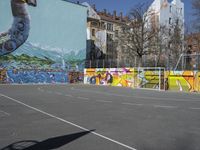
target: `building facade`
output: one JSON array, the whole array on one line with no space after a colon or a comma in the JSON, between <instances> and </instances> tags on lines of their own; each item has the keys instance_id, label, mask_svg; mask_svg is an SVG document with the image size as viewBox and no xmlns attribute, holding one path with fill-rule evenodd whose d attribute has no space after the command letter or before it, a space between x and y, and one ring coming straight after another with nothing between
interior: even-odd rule
<instances>
[{"instance_id":1,"label":"building facade","mask_svg":"<svg viewBox=\"0 0 200 150\"><path fill-rule=\"evenodd\" d=\"M149 20L147 26L153 28L155 28L159 30L160 43L162 51L162 57L161 59L165 60L166 67L171 69L175 67L178 61L178 59L185 50L184 49L184 21L185 23L184 16L184 3L180 0L173 0L170 2L167 0L154 0L152 4L150 6L148 10L148 14Z\"/></svg>"},{"instance_id":2,"label":"building facade","mask_svg":"<svg viewBox=\"0 0 200 150\"><path fill-rule=\"evenodd\" d=\"M125 24L128 18L123 16L123 14L117 15L117 12L115 11L114 10L112 14L105 9L102 11L97 11L95 7L95 5L91 6L87 3L82 4L88 7L87 29L88 50L87 55L88 60L96 60L100 59L109 60L117 60L118 58L119 47L117 46L117 42L116 42L120 31L123 24Z\"/></svg>"},{"instance_id":3,"label":"building facade","mask_svg":"<svg viewBox=\"0 0 200 150\"><path fill-rule=\"evenodd\" d=\"M166 36L169 37L173 34L176 27L178 26L179 30L180 28L180 33L182 41L184 41L184 21L185 23L184 16L184 2L183 4L182 0L173 0L170 2L167 1L169 0L154 0L154 1L150 6L148 10L149 16L149 24L150 26L165 27L166 33L167 33Z\"/></svg>"}]
</instances>

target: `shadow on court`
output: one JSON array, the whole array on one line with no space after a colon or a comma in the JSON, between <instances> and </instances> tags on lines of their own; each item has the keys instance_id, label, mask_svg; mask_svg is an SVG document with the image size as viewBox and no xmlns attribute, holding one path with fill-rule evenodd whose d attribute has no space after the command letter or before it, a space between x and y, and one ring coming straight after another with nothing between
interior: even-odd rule
<instances>
[{"instance_id":1,"label":"shadow on court","mask_svg":"<svg viewBox=\"0 0 200 150\"><path fill-rule=\"evenodd\" d=\"M5 147L0 150L50 150L62 147L63 146L80 138L96 130L91 130L89 131L80 132L68 135L61 136L50 138L40 142L31 140L28 140L16 142Z\"/></svg>"}]
</instances>

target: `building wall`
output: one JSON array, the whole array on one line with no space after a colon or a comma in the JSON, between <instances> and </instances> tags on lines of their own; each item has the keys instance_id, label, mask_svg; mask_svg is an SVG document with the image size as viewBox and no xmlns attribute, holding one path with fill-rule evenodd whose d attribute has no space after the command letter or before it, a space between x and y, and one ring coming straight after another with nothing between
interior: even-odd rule
<instances>
[{"instance_id":1,"label":"building wall","mask_svg":"<svg viewBox=\"0 0 200 150\"><path fill-rule=\"evenodd\" d=\"M102 12L98 11L87 3L88 2L84 2L83 4L88 7L88 11L87 30L87 34L88 40L93 40L96 47L96 49L98 49L103 52L106 57L102 59L118 59L118 58L117 54L120 48L114 47L114 44L113 44L116 39L116 31L119 31L122 23L122 18L124 22L124 18L121 13L119 18L119 16L117 16L117 12L115 10L112 15L105 10ZM109 24L110 25L112 26L110 30L109 28ZM88 51L92 51L90 48Z\"/></svg>"},{"instance_id":2,"label":"building wall","mask_svg":"<svg viewBox=\"0 0 200 150\"><path fill-rule=\"evenodd\" d=\"M184 3L180 0L174 0L170 2L167 1L169 0L154 0L154 1L151 5L148 10L150 12L154 11L155 13L158 17L158 24L164 26L165 26L169 29L172 29L172 33L173 32L173 28L175 24L177 19L179 19L179 25L181 29L182 37L184 40ZM169 23L169 19L171 18L171 23Z\"/></svg>"},{"instance_id":3,"label":"building wall","mask_svg":"<svg viewBox=\"0 0 200 150\"><path fill-rule=\"evenodd\" d=\"M29 37L25 44L23 45L14 52L8 55L1 57L0 67L8 70L12 69L19 70L36 70L63 70L67 72L70 70L76 70L78 71L83 70L84 66L83 62L86 57L86 43L87 33L86 29L87 17L87 8L84 6L69 2L61 0L37 0L37 7L28 7L29 14L31 18L31 27ZM9 29L12 24L13 19L10 6L10 0L0 0L0 31L5 31Z\"/></svg>"}]
</instances>

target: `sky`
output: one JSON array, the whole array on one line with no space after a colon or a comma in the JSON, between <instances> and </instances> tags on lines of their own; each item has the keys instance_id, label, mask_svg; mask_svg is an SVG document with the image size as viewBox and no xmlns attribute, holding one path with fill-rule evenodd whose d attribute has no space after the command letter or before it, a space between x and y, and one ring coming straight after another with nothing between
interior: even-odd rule
<instances>
[{"instance_id":1,"label":"sky","mask_svg":"<svg viewBox=\"0 0 200 150\"><path fill-rule=\"evenodd\" d=\"M143 2L147 2L151 4L153 0L70 0L73 2L77 2L77 1L81 2L81 3L86 1L87 2L92 5L93 4L95 4L98 11L99 10L103 10L104 8L108 10L111 14L113 11L113 10L117 10L118 14L119 12L123 12L123 14L127 14L130 10L132 8L137 4ZM192 7L191 2L192 4L192 0L181 0L184 2L185 6L185 19L186 23L190 23L192 18ZM169 2L173 0L168 0Z\"/></svg>"}]
</instances>

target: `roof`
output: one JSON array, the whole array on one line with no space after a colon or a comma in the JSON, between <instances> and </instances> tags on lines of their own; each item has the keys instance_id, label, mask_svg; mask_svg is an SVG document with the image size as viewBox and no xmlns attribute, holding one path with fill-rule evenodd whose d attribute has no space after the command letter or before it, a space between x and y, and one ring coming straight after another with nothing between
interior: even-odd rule
<instances>
[{"instance_id":1,"label":"roof","mask_svg":"<svg viewBox=\"0 0 200 150\"><path fill-rule=\"evenodd\" d=\"M100 16L101 20L103 20L116 23L123 23L127 22L128 18L129 17L122 17L122 20L121 17L118 16L114 17L113 15L102 13L104 12L98 12L96 13Z\"/></svg>"}]
</instances>

